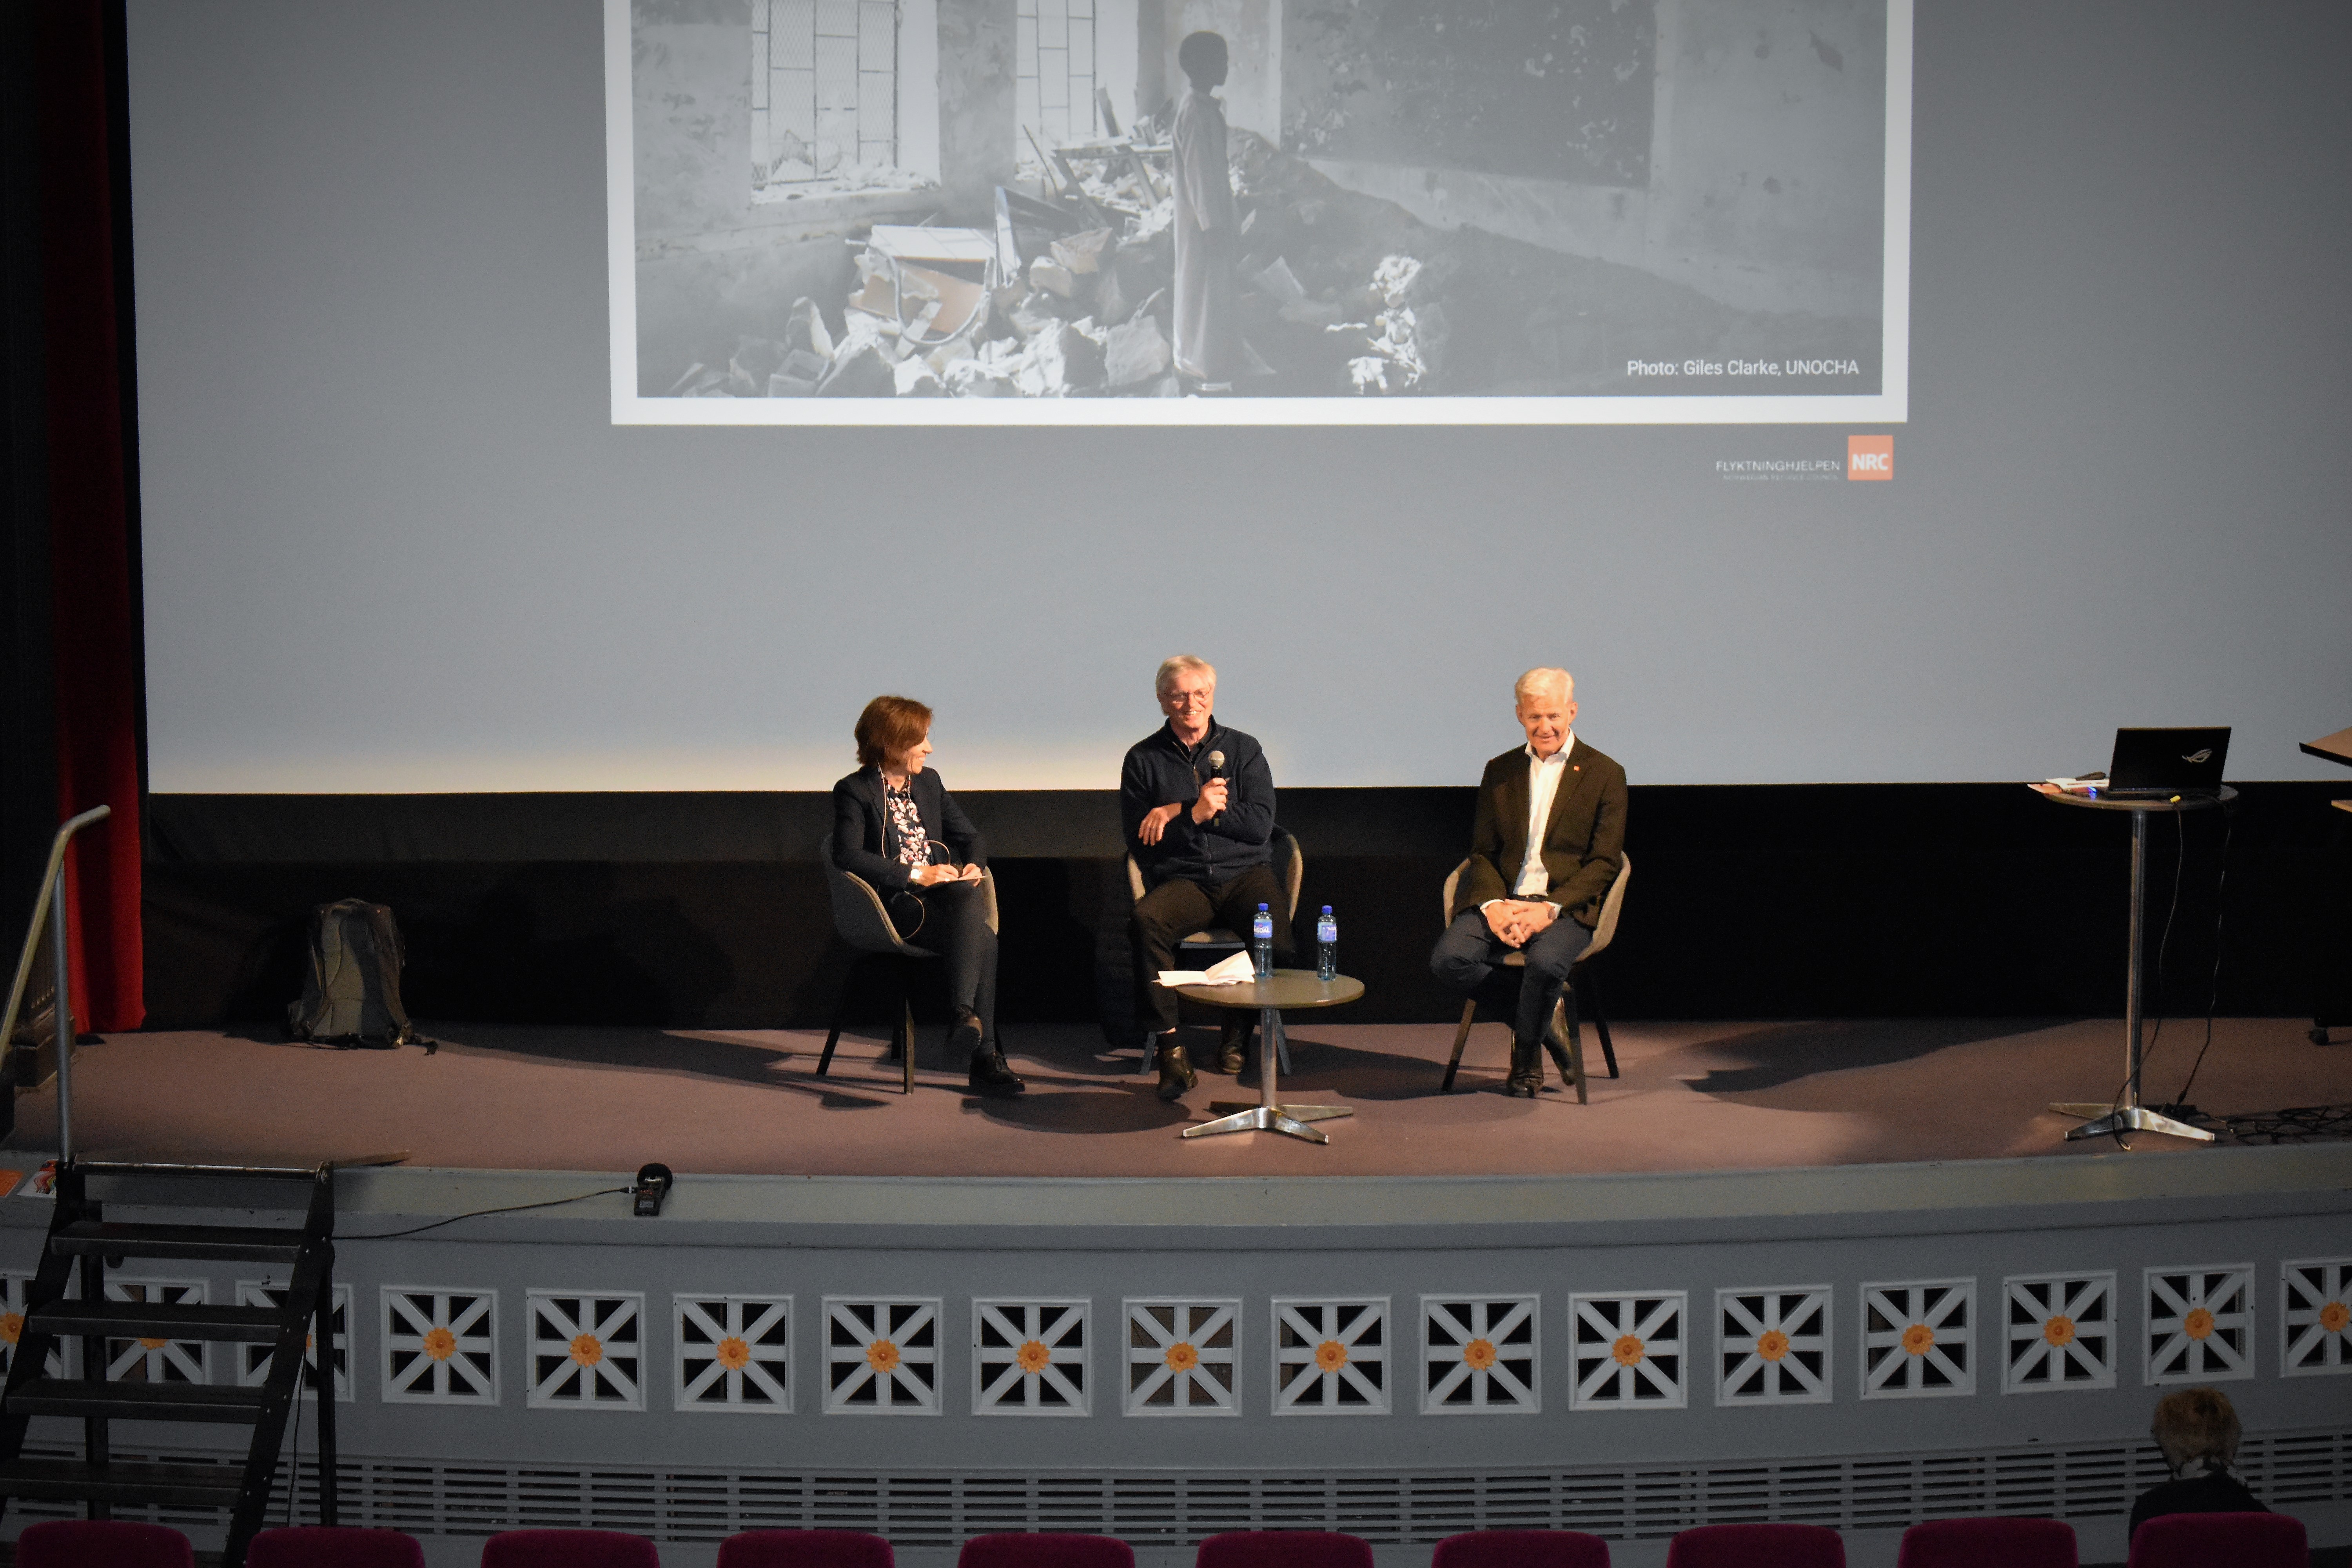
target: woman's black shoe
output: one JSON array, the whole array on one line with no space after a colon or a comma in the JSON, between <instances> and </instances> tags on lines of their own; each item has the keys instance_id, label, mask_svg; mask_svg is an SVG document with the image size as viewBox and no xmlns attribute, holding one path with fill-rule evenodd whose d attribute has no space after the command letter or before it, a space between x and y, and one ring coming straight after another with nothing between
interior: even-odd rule
<instances>
[{"instance_id":1,"label":"woman's black shoe","mask_svg":"<svg viewBox=\"0 0 2352 1568\"><path fill-rule=\"evenodd\" d=\"M971 1059L967 1081L973 1091L983 1094L1003 1096L1017 1095L1025 1089L1025 1082L1013 1071L1000 1049L992 1048L975 1053Z\"/></svg>"},{"instance_id":2,"label":"woman's black shoe","mask_svg":"<svg viewBox=\"0 0 2352 1568\"><path fill-rule=\"evenodd\" d=\"M983 1047L983 1031L976 1016L968 1012L959 1014L950 1030L948 1042L949 1058L951 1062L956 1055L976 1056Z\"/></svg>"}]
</instances>

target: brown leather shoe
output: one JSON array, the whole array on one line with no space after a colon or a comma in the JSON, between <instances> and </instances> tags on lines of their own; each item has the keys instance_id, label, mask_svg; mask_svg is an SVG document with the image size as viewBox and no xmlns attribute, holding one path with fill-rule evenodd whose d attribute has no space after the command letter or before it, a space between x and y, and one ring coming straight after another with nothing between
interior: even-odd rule
<instances>
[{"instance_id":1,"label":"brown leather shoe","mask_svg":"<svg viewBox=\"0 0 2352 1568\"><path fill-rule=\"evenodd\" d=\"M1505 1093L1514 1097L1534 1098L1541 1091L1544 1082L1540 1047L1532 1043L1523 1044L1515 1042L1512 1048L1511 1068L1505 1086Z\"/></svg>"},{"instance_id":2,"label":"brown leather shoe","mask_svg":"<svg viewBox=\"0 0 2352 1568\"><path fill-rule=\"evenodd\" d=\"M1197 1078L1181 1044L1170 1043L1159 1046L1157 1058L1159 1079L1155 1094L1164 1101L1175 1100L1196 1085Z\"/></svg>"},{"instance_id":3,"label":"brown leather shoe","mask_svg":"<svg viewBox=\"0 0 2352 1568\"><path fill-rule=\"evenodd\" d=\"M1221 1033L1216 1070L1228 1076L1238 1076L1244 1067L1244 1044L1248 1037L1248 1026L1226 1024Z\"/></svg>"}]
</instances>

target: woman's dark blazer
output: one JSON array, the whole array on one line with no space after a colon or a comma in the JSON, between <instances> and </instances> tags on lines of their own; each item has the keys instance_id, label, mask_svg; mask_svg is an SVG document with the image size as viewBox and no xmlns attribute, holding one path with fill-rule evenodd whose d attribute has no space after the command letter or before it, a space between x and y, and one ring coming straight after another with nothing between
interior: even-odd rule
<instances>
[{"instance_id":1,"label":"woman's dark blazer","mask_svg":"<svg viewBox=\"0 0 2352 1568\"><path fill-rule=\"evenodd\" d=\"M860 877L883 892L903 890L910 885L910 868L898 858L898 837L891 826L880 769L870 765L837 782L833 790L835 816L833 858L836 868ZM910 780L910 791L928 837L944 842L954 863L986 865L985 839L948 794L938 773L927 768Z\"/></svg>"}]
</instances>

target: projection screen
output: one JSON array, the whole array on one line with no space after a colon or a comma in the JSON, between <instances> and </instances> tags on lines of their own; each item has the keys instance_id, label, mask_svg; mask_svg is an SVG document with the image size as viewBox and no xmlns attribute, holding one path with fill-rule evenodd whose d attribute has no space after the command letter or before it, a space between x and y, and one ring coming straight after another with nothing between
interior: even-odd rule
<instances>
[{"instance_id":1,"label":"projection screen","mask_svg":"<svg viewBox=\"0 0 2352 1568\"><path fill-rule=\"evenodd\" d=\"M956 789L1113 788L1122 751L1158 723L1151 671L1180 650L1217 665L1220 717L1264 740L1282 786L1465 784L1515 739L1510 681L1534 664L1575 671L1581 735L1645 784L2022 780L2102 765L2117 724L2230 723L2233 778L2319 776L2294 743L2343 727L2352 546L2331 451L2352 416L2352 214L2330 201L2352 112L2326 73L2352 40L2342 8L2252 4L2219 28L2189 0L2124 7L1874 0L1168 1L1123 12L1110 0L825 0L830 86L814 82L816 7L742 0L129 0L130 102L150 780L158 792L822 789L852 766L850 725L872 695L903 691L936 708L936 763ZM1273 373L1209 395L1168 377L1116 387L1090 362L1171 348L1156 293L1178 47L1194 30L1229 39L1224 102L1236 198L1239 337ZM1853 358L1861 384L1744 390L1685 363ZM984 283L990 321L941 345L950 294L916 273ZM824 381L843 351L872 396L803 395L770 380ZM740 199L740 231L690 223ZM1625 361L1677 367L1632 384Z\"/></svg>"}]
</instances>

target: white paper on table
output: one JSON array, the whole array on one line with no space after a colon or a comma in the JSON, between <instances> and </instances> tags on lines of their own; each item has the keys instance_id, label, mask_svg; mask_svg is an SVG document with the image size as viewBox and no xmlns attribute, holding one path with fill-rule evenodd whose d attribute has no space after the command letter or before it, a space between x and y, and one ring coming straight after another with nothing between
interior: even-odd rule
<instances>
[{"instance_id":1,"label":"white paper on table","mask_svg":"<svg viewBox=\"0 0 2352 1568\"><path fill-rule=\"evenodd\" d=\"M1173 970L1158 972L1157 980L1160 986L1170 988L1184 985L1221 985L1250 983L1255 979L1255 964L1249 953L1244 952L1235 953L1205 971L1182 971Z\"/></svg>"}]
</instances>

